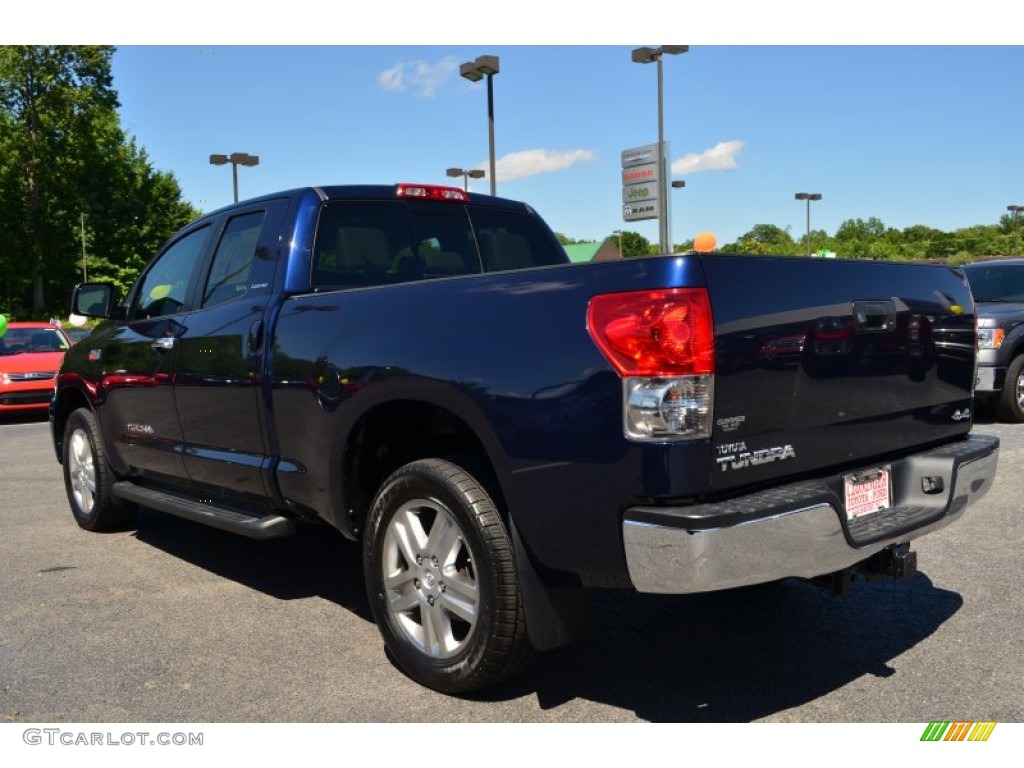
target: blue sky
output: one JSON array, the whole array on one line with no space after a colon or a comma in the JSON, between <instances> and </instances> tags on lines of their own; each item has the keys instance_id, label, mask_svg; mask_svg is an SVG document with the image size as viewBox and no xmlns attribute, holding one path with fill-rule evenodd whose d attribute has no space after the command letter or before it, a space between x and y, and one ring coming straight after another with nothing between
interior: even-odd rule
<instances>
[{"instance_id":1,"label":"blue sky","mask_svg":"<svg viewBox=\"0 0 1024 768\"><path fill-rule=\"evenodd\" d=\"M875 216L894 228L924 224L946 230L998 220L1009 204L1024 204L1024 119L1019 79L1024 70L1024 47L987 45L951 46L940 43L1002 41L997 5L981 0L966 14L923 31L915 15L876 15L892 5L865 0L844 17L842 4L827 4L835 16L797 33L787 10L821 14L819 3L779 2L772 20L761 26L762 4L720 4L713 19L674 15L673 4L649 3L654 12L588 19L530 0L497 18L484 18L476 6L454 27L424 15L434 5L393 3L342 15L352 4L303 4L301 16L264 17L252 6L253 24L232 27L227 12L188 1L192 13L141 29L98 26L85 32L89 42L118 43L113 69L124 128L135 136L158 168L174 172L188 200L205 211L231 202L231 167L209 165L210 153L247 152L261 156L259 167L239 169L240 195L246 197L309 184L423 182L448 183L446 167L487 167L486 87L458 77L458 64L482 54L499 55L502 69L494 79L498 195L530 202L556 230L576 239L600 239L616 229L633 229L656 241L656 222L623 222L619 153L657 139L656 66L631 63L631 48L674 42L658 39L666 26L700 32L671 34L691 51L665 59L665 133L675 174L687 187L672 192L674 242L708 229L728 243L759 223L777 224L798 237L805 229L805 206L792 198L798 190L823 193L812 209L812 226L832 233L844 219ZM197 27L212 31L213 41L195 40ZM576 38L602 44L569 45L556 42ZM454 44L397 44L447 39ZM206 7L215 17L197 25ZM486 178L470 188L487 192ZM266 46L277 39L299 44ZM861 45L903 41L913 45Z\"/></svg>"}]
</instances>

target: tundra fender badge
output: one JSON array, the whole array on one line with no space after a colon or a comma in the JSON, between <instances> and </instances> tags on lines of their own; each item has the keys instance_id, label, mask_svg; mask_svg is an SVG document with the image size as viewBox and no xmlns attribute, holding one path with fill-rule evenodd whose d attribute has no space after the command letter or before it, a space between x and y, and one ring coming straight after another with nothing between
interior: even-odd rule
<instances>
[{"instance_id":1,"label":"tundra fender badge","mask_svg":"<svg viewBox=\"0 0 1024 768\"><path fill-rule=\"evenodd\" d=\"M720 455L715 460L723 473L731 469L735 471L789 459L796 459L796 452L791 445L777 446L766 448L748 450L745 443L741 441L720 446L716 449Z\"/></svg>"}]
</instances>

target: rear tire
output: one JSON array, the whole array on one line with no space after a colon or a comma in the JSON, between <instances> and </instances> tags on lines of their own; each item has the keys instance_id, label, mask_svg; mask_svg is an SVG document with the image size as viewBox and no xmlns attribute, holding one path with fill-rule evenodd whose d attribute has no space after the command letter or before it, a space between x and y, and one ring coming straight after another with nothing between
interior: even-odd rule
<instances>
[{"instance_id":1,"label":"rear tire","mask_svg":"<svg viewBox=\"0 0 1024 768\"><path fill-rule=\"evenodd\" d=\"M134 521L137 505L117 499L112 495L112 488L115 478L106 457L99 424L94 414L89 409L81 408L72 413L68 419L64 435L62 464L67 495L76 522L84 529L97 532L127 527Z\"/></svg>"},{"instance_id":2,"label":"rear tire","mask_svg":"<svg viewBox=\"0 0 1024 768\"><path fill-rule=\"evenodd\" d=\"M411 678L428 687L446 693L465 693L494 685L522 671L535 656L528 639L513 547L504 523L485 488L464 469L446 460L426 459L402 466L385 481L372 505L364 540L364 569L371 608L386 645L397 665Z\"/></svg>"},{"instance_id":3,"label":"rear tire","mask_svg":"<svg viewBox=\"0 0 1024 768\"><path fill-rule=\"evenodd\" d=\"M1005 380L996 405L996 412L1001 421L1013 423L1019 423L1024 422L1024 355L1019 355L1012 360L1007 369Z\"/></svg>"}]
</instances>

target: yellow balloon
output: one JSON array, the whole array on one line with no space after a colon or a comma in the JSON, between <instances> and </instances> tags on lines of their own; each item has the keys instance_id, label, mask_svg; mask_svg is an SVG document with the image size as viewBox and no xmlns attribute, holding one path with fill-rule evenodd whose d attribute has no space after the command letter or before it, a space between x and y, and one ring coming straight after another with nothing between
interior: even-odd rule
<instances>
[{"instance_id":1,"label":"yellow balloon","mask_svg":"<svg viewBox=\"0 0 1024 768\"><path fill-rule=\"evenodd\" d=\"M695 237L693 247L696 252L701 253L709 253L713 251L718 243L713 233L709 232L701 232Z\"/></svg>"}]
</instances>

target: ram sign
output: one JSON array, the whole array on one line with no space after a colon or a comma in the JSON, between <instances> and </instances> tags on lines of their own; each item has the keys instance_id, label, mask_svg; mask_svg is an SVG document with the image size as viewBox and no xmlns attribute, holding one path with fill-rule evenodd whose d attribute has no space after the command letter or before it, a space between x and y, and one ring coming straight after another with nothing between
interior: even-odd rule
<instances>
[{"instance_id":1,"label":"ram sign","mask_svg":"<svg viewBox=\"0 0 1024 768\"><path fill-rule=\"evenodd\" d=\"M634 221L650 219L656 219L659 217L660 207L659 200L653 199L649 201L641 203L626 203L623 207L623 217L624 221Z\"/></svg>"}]
</instances>

